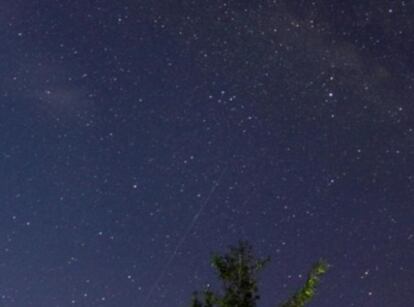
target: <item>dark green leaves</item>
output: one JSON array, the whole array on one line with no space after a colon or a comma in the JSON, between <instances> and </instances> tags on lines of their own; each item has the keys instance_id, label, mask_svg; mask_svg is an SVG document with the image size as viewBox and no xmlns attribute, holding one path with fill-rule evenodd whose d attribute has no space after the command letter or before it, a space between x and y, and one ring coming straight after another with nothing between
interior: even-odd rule
<instances>
[{"instance_id":1,"label":"dark green leaves","mask_svg":"<svg viewBox=\"0 0 414 307\"><path fill-rule=\"evenodd\" d=\"M224 255L216 255L212 257L212 266L216 269L218 276L222 283L222 291L217 293L212 292L208 289L203 292L203 299L200 299L197 292L194 293L191 307L256 307L256 304L259 299L257 283L257 275L264 267L269 262L269 258L261 259L257 259L254 255L251 247L246 241L242 241L235 247L230 247L230 251ZM279 306L284 307L302 307L311 300L314 296L321 277L328 269L327 263L323 261L319 261L312 267L304 286L300 289L286 302Z\"/></svg>"}]
</instances>

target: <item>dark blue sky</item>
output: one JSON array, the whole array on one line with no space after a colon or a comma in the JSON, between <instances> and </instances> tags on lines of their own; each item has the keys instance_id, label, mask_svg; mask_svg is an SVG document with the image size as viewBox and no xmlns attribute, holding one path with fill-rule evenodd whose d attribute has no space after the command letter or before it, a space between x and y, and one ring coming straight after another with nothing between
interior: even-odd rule
<instances>
[{"instance_id":1,"label":"dark blue sky","mask_svg":"<svg viewBox=\"0 0 414 307\"><path fill-rule=\"evenodd\" d=\"M221 252L242 238L250 241L259 255L273 258L261 278L262 306L272 306L288 297L304 280L303 276L315 260L325 258L332 266L312 306L376 306L406 307L414 305L414 203L414 4L410 1L121 1L44 1L2 0L0 15L0 234L0 306L14 307L77 306L132 306L155 307L187 306L193 290L200 289L215 278L208 261L213 251Z\"/></svg>"}]
</instances>

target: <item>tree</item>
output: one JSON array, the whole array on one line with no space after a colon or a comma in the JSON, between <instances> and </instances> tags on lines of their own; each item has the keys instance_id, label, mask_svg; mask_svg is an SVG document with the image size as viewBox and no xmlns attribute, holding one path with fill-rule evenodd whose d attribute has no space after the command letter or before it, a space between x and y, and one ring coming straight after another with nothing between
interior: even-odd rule
<instances>
[{"instance_id":1,"label":"tree","mask_svg":"<svg viewBox=\"0 0 414 307\"><path fill-rule=\"evenodd\" d=\"M203 299L200 299L198 292L194 292L192 300L191 307L256 307L260 297L258 293L257 280L257 275L270 260L269 258L257 259L254 255L251 247L246 241L242 241L235 247L230 247L230 251L224 255L216 255L212 257L212 265L216 270L221 281L223 289L221 293L215 293L208 288L203 291ZM280 307L302 307L310 301L314 296L321 276L325 274L328 268L327 263L321 260L314 264L303 287L296 292L290 299L280 305Z\"/></svg>"},{"instance_id":2,"label":"tree","mask_svg":"<svg viewBox=\"0 0 414 307\"><path fill-rule=\"evenodd\" d=\"M316 289L320 281L320 277L326 273L329 267L325 261L321 260L314 264L311 270L308 275L307 279L303 287L296 292L289 300L281 305L281 307L301 307L310 302L316 293Z\"/></svg>"}]
</instances>

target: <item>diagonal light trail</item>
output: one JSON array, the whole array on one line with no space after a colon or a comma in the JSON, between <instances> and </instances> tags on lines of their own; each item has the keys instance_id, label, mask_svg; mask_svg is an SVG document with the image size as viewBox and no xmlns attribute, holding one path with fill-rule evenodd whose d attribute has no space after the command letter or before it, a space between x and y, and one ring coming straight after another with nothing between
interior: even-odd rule
<instances>
[{"instance_id":1,"label":"diagonal light trail","mask_svg":"<svg viewBox=\"0 0 414 307\"><path fill-rule=\"evenodd\" d=\"M173 252L168 259L154 283L151 287L144 301L144 306L146 306L153 293L155 289L163 278L168 268L175 258L177 253L196 224L200 216L204 210L210 199L219 185L227 169L227 165L222 171L217 181L213 185L209 193L201 205L199 209L193 217L186 230L178 242Z\"/></svg>"}]
</instances>

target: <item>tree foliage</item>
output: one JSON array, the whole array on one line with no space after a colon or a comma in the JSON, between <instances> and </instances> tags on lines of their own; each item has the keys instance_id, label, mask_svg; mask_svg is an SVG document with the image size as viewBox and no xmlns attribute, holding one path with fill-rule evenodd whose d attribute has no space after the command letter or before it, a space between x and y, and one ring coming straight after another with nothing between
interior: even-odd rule
<instances>
[{"instance_id":1,"label":"tree foliage","mask_svg":"<svg viewBox=\"0 0 414 307\"><path fill-rule=\"evenodd\" d=\"M247 241L242 241L235 247L230 247L230 251L226 254L222 255L216 255L212 257L212 264L215 269L222 284L222 290L216 293L207 288L202 293L194 292L191 304L191 307L256 307L260 297L258 291L257 280L258 274L270 260L269 258L257 259L254 255L251 247ZM290 299L280 305L280 307L302 307L309 302L314 296L322 275L326 273L328 266L324 261L319 261L313 266L303 287L298 290Z\"/></svg>"},{"instance_id":2,"label":"tree foliage","mask_svg":"<svg viewBox=\"0 0 414 307\"><path fill-rule=\"evenodd\" d=\"M314 296L316 292L316 289L320 281L320 277L326 273L328 269L327 263L321 260L314 264L314 265L309 273L306 281L303 287L296 292L289 300L281 305L281 307L302 307L306 304L311 301Z\"/></svg>"}]
</instances>

